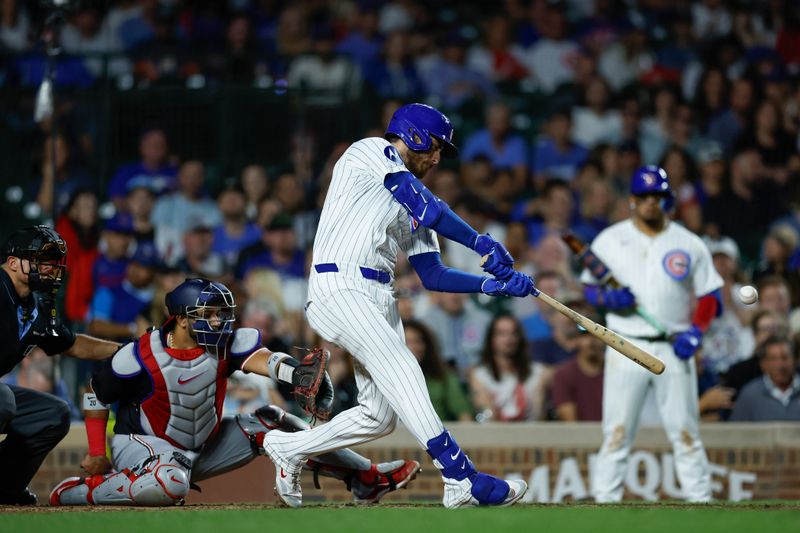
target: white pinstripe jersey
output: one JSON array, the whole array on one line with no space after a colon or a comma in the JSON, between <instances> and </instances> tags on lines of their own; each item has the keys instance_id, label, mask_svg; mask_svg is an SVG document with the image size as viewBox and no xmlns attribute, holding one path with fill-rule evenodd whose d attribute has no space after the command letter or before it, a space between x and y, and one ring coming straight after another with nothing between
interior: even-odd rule
<instances>
[{"instance_id":1,"label":"white pinstripe jersey","mask_svg":"<svg viewBox=\"0 0 800 533\"><path fill-rule=\"evenodd\" d=\"M385 139L374 137L357 141L348 148L334 166L332 179L324 204L313 248L313 264L336 263L344 275L363 281L358 275L357 265L392 273L394 269L398 250L403 250L410 256L427 252L439 252L439 246L435 232L417 224L384 186L383 182L387 173L407 170L395 148ZM329 276L329 274L318 274L312 266L310 282L313 288L316 276ZM357 267L348 269L348 265Z\"/></svg>"},{"instance_id":2,"label":"white pinstripe jersey","mask_svg":"<svg viewBox=\"0 0 800 533\"><path fill-rule=\"evenodd\" d=\"M685 331L691 324L691 317L693 297L702 296L722 287L723 283L713 264L710 253L705 243L696 235L679 224L669 221L663 231L651 238L636 228L632 220L628 219L617 223L602 231L591 244L591 249L608 267L616 279L623 285L629 287L639 304L671 333ZM608 327L624 335L656 336L658 332L639 315L608 313L606 317ZM584 269L580 280L585 283L596 283L590 272Z\"/></svg>"}]
</instances>

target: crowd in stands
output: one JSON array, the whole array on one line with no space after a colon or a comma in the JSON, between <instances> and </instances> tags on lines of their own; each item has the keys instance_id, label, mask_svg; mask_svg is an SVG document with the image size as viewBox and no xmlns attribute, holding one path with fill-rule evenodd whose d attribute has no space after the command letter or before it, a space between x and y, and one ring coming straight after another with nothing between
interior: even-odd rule
<instances>
[{"instance_id":1,"label":"crowd in stands","mask_svg":"<svg viewBox=\"0 0 800 533\"><path fill-rule=\"evenodd\" d=\"M508 0L489 2L394 0L329 1L325 0L121 0L83 3L66 15L56 79L63 86L90 87L104 79L143 90L159 84L283 84L315 105L364 98L382 125L401 102L424 100L454 117L459 160L431 171L425 184L473 227L504 242L521 270L534 276L540 289L599 321L603 317L583 301L578 266L560 236L567 230L589 242L603 229L630 216L628 185L632 172L645 163L664 167L677 198L673 219L705 238L722 279L724 313L713 322L697 360L701 416L706 421L800 420L800 377L797 368L800 333L800 5L793 1L651 0ZM277 173L259 163L247 164L222 184L206 179L208 161L186 158L169 147L178 134L154 124L140 131L138 159L99 179L91 177L94 144L90 133L60 132L39 142L37 175L26 176L33 202L67 240L70 260L62 315L79 329L110 339L129 340L164 321L163 295L187 275L222 280L236 292L239 325L259 328L267 347L300 355L298 347L320 343L302 317L314 232L336 158L356 138L383 134L380 126L314 149L296 146ZM604 345L534 298L512 301L425 291L406 261L399 261L394 280L408 345L425 371L433 403L444 421L600 420ZM36 87L43 77L44 54L35 36L45 9L34 2L0 1L0 87ZM91 369L48 367L47 360L33 353L9 379L74 397ZM269 401L292 407L287 391L237 375L225 406L233 413ZM349 355L331 346L337 411L355 405L356 390ZM482 273L473 252L442 241L444 262L466 271ZM761 294L757 305L741 304L737 289L752 282ZM645 408L642 424L657 424L658 414Z\"/></svg>"}]
</instances>

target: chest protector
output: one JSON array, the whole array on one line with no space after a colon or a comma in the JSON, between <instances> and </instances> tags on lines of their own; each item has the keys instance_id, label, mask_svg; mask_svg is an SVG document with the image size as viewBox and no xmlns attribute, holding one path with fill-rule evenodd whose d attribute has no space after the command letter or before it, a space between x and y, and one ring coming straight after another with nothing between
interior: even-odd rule
<instances>
[{"instance_id":1,"label":"chest protector","mask_svg":"<svg viewBox=\"0 0 800 533\"><path fill-rule=\"evenodd\" d=\"M195 450L202 446L219 427L227 382L228 359L218 359L204 350L185 350L176 355L168 354L163 345L158 330L142 336L135 345L136 354L153 382L153 393L141 403L140 423L146 433L162 438L186 450Z\"/></svg>"}]
</instances>

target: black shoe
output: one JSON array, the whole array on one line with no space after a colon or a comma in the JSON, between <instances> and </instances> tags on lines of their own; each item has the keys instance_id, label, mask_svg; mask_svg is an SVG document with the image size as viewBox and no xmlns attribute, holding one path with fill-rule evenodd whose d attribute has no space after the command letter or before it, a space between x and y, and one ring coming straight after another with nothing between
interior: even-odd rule
<instances>
[{"instance_id":1,"label":"black shoe","mask_svg":"<svg viewBox=\"0 0 800 533\"><path fill-rule=\"evenodd\" d=\"M36 505L38 501L36 494L26 488L19 492L11 493L0 492L0 505L12 505L27 506Z\"/></svg>"}]
</instances>

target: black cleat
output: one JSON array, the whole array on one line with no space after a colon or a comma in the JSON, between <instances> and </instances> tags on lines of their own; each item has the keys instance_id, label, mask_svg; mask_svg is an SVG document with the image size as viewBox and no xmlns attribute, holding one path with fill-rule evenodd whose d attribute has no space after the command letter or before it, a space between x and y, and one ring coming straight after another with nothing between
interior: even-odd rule
<instances>
[{"instance_id":1,"label":"black cleat","mask_svg":"<svg viewBox=\"0 0 800 533\"><path fill-rule=\"evenodd\" d=\"M0 505L8 505L29 506L36 505L38 501L37 495L29 489L27 487L21 491L13 493L0 492Z\"/></svg>"}]
</instances>

